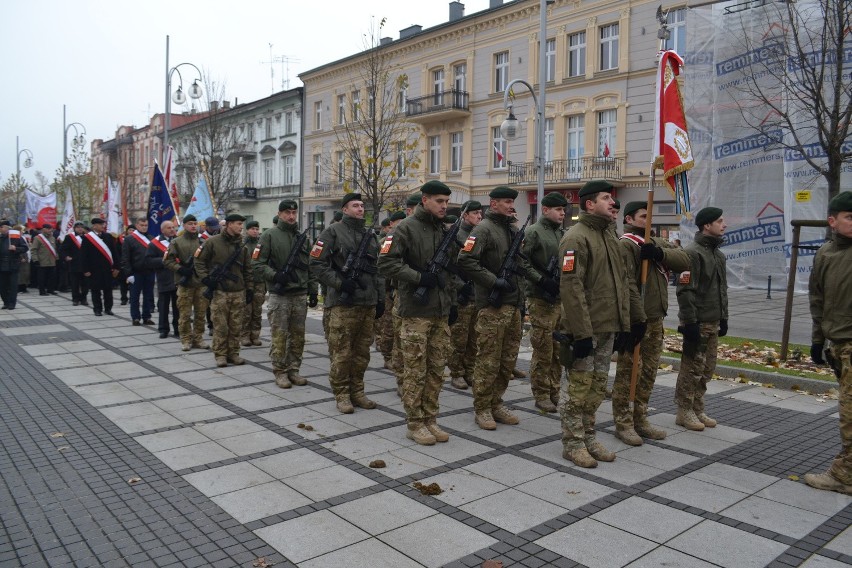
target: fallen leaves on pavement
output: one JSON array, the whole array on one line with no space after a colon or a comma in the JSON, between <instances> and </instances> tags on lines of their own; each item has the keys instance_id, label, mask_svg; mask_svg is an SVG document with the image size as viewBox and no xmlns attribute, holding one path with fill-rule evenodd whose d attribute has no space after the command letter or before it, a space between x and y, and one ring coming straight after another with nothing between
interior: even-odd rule
<instances>
[{"instance_id":1,"label":"fallen leaves on pavement","mask_svg":"<svg viewBox=\"0 0 852 568\"><path fill-rule=\"evenodd\" d=\"M253 562L252 566L256 568L267 568L273 566L272 562L267 561L265 557L259 557Z\"/></svg>"},{"instance_id":2,"label":"fallen leaves on pavement","mask_svg":"<svg viewBox=\"0 0 852 568\"><path fill-rule=\"evenodd\" d=\"M135 476L128 479L127 482L132 485L142 481L143 480L139 477L138 477Z\"/></svg>"}]
</instances>

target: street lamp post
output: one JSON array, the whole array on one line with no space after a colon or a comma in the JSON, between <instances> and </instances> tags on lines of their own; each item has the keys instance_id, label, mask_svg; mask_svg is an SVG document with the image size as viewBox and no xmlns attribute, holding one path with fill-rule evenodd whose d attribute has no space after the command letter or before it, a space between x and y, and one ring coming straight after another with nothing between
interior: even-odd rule
<instances>
[{"instance_id":1,"label":"street lamp post","mask_svg":"<svg viewBox=\"0 0 852 568\"><path fill-rule=\"evenodd\" d=\"M19 138L20 137L16 136L16 180L19 185L20 183L20 158L21 154L25 154L27 156L24 162L24 167L27 168L31 167L33 164L33 156L32 152L28 149L19 149Z\"/></svg>"},{"instance_id":2,"label":"street lamp post","mask_svg":"<svg viewBox=\"0 0 852 568\"><path fill-rule=\"evenodd\" d=\"M199 99L202 95L202 89L198 82L202 79L202 74L198 67L191 63L185 62L177 65L173 67L169 67L169 37L167 34L166 41L166 80L165 103L164 138L162 150L162 161L165 165L166 154L168 146L168 132L170 128L171 102L174 100L175 104L181 105L186 102L186 95L183 91L183 85L181 73L178 68L186 65L194 68L199 75L193 82L189 89L189 97L192 99ZM172 95L171 90L171 85L172 75L177 72L180 83L176 91Z\"/></svg>"},{"instance_id":3,"label":"street lamp post","mask_svg":"<svg viewBox=\"0 0 852 568\"><path fill-rule=\"evenodd\" d=\"M87 133L84 125L78 122L74 122L66 125L66 105L63 104L63 172L67 165L67 157L68 135L69 130L73 127L75 134L72 140L75 144L82 145L85 141L85 136Z\"/></svg>"}]
</instances>

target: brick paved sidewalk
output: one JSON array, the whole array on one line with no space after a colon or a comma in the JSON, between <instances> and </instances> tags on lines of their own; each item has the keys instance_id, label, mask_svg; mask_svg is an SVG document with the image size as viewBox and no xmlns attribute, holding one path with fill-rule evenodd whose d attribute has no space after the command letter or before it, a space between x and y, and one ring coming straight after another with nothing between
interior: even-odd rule
<instances>
[{"instance_id":1,"label":"brick paved sidewalk","mask_svg":"<svg viewBox=\"0 0 852 568\"><path fill-rule=\"evenodd\" d=\"M216 369L210 352L182 352L176 339L160 340L154 328L129 326L129 317L98 317L63 298L21 296L17 310L0 314L0 358L5 375L0 380L0 566L252 566L260 556L276 566L334 567L480 566L485 559L501 560L504 566L845 566L852 562L852 498L814 490L787 477L825 469L838 448L836 405L803 395L724 382L712 382L707 407L721 425L698 434L674 426L673 374L660 375L652 404L652 421L669 432L668 439L629 449L605 431L600 438L619 458L592 470L580 470L561 458L559 419L535 412L527 381L512 381L507 400L521 416L521 425L484 432L473 424L470 393L446 387L441 396L441 423L452 435L450 443L419 447L404 437L404 416L392 378L375 355L367 376L367 391L380 408L343 416L337 414L327 381L328 358L316 311L311 311L303 372L310 385L283 390L274 386L266 346L242 350L248 365ZM444 493L423 497L411 484L438 482ZM613 430L607 402L597 416L599 429ZM376 458L387 462L384 470L367 467Z\"/></svg>"}]
</instances>

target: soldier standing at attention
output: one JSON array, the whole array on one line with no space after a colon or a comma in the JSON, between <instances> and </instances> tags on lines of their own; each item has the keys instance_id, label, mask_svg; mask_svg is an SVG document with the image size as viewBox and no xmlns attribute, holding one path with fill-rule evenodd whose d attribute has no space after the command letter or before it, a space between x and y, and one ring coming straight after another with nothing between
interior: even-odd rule
<instances>
[{"instance_id":1,"label":"soldier standing at attention","mask_svg":"<svg viewBox=\"0 0 852 568\"><path fill-rule=\"evenodd\" d=\"M515 234L511 228L514 218L510 215L518 192L506 186L498 186L489 193L490 204L484 220L472 229L459 254L458 265L475 283L477 354L473 378L475 421L480 428L494 431L497 422L512 425L519 424L519 418L503 404L502 397L511 379L517 358L521 337L520 309L525 299L520 289L521 277L512 274L507 278L498 278L497 274L508 252ZM501 300L500 305L489 305L489 294L496 289L500 294Z\"/></svg>"},{"instance_id":2,"label":"soldier standing at attention","mask_svg":"<svg viewBox=\"0 0 852 568\"><path fill-rule=\"evenodd\" d=\"M270 292L267 317L270 323L272 337L269 351L276 383L280 388L290 388L294 384L300 387L308 382L299 374L304 349L307 306L316 307L318 302L316 277L309 270L310 241L306 239L301 251L297 253L297 261L290 274L280 273L286 264L298 234L298 206L295 200L284 200L279 203L278 222L261 236L252 254L252 263L254 274Z\"/></svg>"},{"instance_id":3,"label":"soldier standing at attention","mask_svg":"<svg viewBox=\"0 0 852 568\"><path fill-rule=\"evenodd\" d=\"M705 414L704 399L707 383L711 379L716 367L718 338L728 333L728 305L725 255L718 249L724 242L723 238L726 227L722 209L707 206L696 214L695 221L698 231L693 242L685 248L690 260L690 267L679 276L677 290L679 310L680 331L683 335L683 350L681 364L676 384L675 401L678 407L676 424L691 430L701 431L708 427L715 427L718 422Z\"/></svg>"},{"instance_id":4,"label":"soldier standing at attention","mask_svg":"<svg viewBox=\"0 0 852 568\"><path fill-rule=\"evenodd\" d=\"M559 400L559 392L562 369L559 359L559 350L552 334L557 330L560 318L559 289L559 273L548 272L548 268L553 267L559 271L559 244L563 235L562 225L568 201L560 193L551 192L542 199L542 217L526 230L522 252L529 258L530 268L526 274L531 328L530 341L533 350L530 367L532 391L536 407L548 413L554 413Z\"/></svg>"},{"instance_id":5,"label":"soldier standing at attention","mask_svg":"<svg viewBox=\"0 0 852 568\"><path fill-rule=\"evenodd\" d=\"M564 317L562 327L573 339L573 361L568 368L568 376L560 398L562 425L563 457L581 467L597 467L597 461L613 461L616 456L595 438L595 414L604 397L614 344L629 344L631 348L642 339L645 329L645 314L632 276L624 266L620 247L612 229L613 186L605 180L591 180L579 190L581 214L578 223L570 228L563 238L559 246L561 271L560 295Z\"/></svg>"},{"instance_id":6,"label":"soldier standing at attention","mask_svg":"<svg viewBox=\"0 0 852 568\"><path fill-rule=\"evenodd\" d=\"M370 348L374 335L374 321L384 312L383 285L376 267L379 245L371 228L365 227L363 202L360 193L348 193L342 199L342 221L332 224L320 234L310 253L310 269L327 290L324 309L329 310L327 338L331 361L329 381L340 412L346 414L354 412L353 405L366 409L373 409L377 404L364 395L364 375L370 359ZM341 272L350 257L354 258L364 238L367 246L363 260L367 268L357 280Z\"/></svg>"},{"instance_id":7,"label":"soldier standing at attention","mask_svg":"<svg viewBox=\"0 0 852 568\"><path fill-rule=\"evenodd\" d=\"M464 390L473 385L473 375L476 356L475 316L477 311L474 296L474 283L467 274L460 271L456 277L457 283L458 318L455 324L450 328L452 352L448 361L448 365L451 375L451 383L453 387ZM462 222L457 237L458 241L463 243L467 238L474 227L482 221L482 206L480 202L471 200L462 204L461 210L468 209L462 216Z\"/></svg>"},{"instance_id":8,"label":"soldier standing at attention","mask_svg":"<svg viewBox=\"0 0 852 568\"><path fill-rule=\"evenodd\" d=\"M262 274L253 271L254 292L252 302L246 309L244 313L241 340L241 345L245 347L263 345L259 338L262 325L262 307L265 301L267 289ZM246 234L244 245L249 255L253 255L260 240L260 229L258 221L252 220L245 224Z\"/></svg>"},{"instance_id":9,"label":"soldier standing at attention","mask_svg":"<svg viewBox=\"0 0 852 568\"><path fill-rule=\"evenodd\" d=\"M253 282L250 264L250 256L243 246L242 235L244 216L233 213L227 216L225 228L218 234L211 237L195 253L195 269L203 285L214 289L210 309L214 324L212 349L217 367L225 367L229 363L236 365L243 365L246 361L239 356L243 312L253 299ZM217 280L217 272L223 276Z\"/></svg>"},{"instance_id":10,"label":"soldier standing at attention","mask_svg":"<svg viewBox=\"0 0 852 568\"><path fill-rule=\"evenodd\" d=\"M449 440L449 435L437 425L438 399L443 383L443 374L450 345L449 325L453 324L457 315L453 287L446 285L450 273L434 274L423 270L439 248L445 233L443 225L451 191L443 182L432 180L421 186L422 204L416 207L413 214L401 222L392 235L385 239L381 249L379 264L382 275L397 282L398 314L400 318L400 337L404 359L402 391L402 399L407 421L406 437L422 445L432 445ZM414 294L419 287L426 288L425 303L418 301Z\"/></svg>"},{"instance_id":11,"label":"soldier standing at attention","mask_svg":"<svg viewBox=\"0 0 852 568\"><path fill-rule=\"evenodd\" d=\"M620 242L625 265L628 271L633 271L635 282L641 282L642 259L649 259L644 298L644 308L647 319L647 330L641 342L640 359L633 412L629 410L630 381L633 364L633 349L628 347L619 353L616 374L612 394L612 404L616 428L616 437L629 445L636 446L642 445L642 438L660 440L666 437L665 431L652 426L647 418L648 404L654 384L663 347L664 329L663 324L668 308L668 271L680 272L689 268L689 258L686 252L665 240L653 237L651 241L645 242L644 237L647 220L647 202L635 201L626 204L624 208L624 233L621 237Z\"/></svg>"},{"instance_id":12,"label":"soldier standing at attention","mask_svg":"<svg viewBox=\"0 0 852 568\"><path fill-rule=\"evenodd\" d=\"M183 351L189 351L192 347L206 350L209 346L203 339L205 316L209 301L203 296L204 288L196 274L194 266L196 253L202 243L198 235L197 218L190 213L183 218L183 232L176 238L172 239L164 259L164 267L176 273L177 295L177 302L179 318L179 333Z\"/></svg>"},{"instance_id":13,"label":"soldier standing at attention","mask_svg":"<svg viewBox=\"0 0 852 568\"><path fill-rule=\"evenodd\" d=\"M813 321L811 357L815 364L825 364L823 353L826 339L831 341L830 360L839 380L839 421L842 449L826 473L806 474L803 479L811 487L852 495L852 361L852 257L852 192L844 191L830 201L828 223L834 233L834 239L820 248L815 257L809 284L810 309Z\"/></svg>"},{"instance_id":14,"label":"soldier standing at attention","mask_svg":"<svg viewBox=\"0 0 852 568\"><path fill-rule=\"evenodd\" d=\"M387 369L393 369L392 361L394 337L393 322L393 309L387 309L376 323L376 347L382 353L384 360L384 367ZM384 236L392 234L399 222L406 217L405 213L401 211L397 211L385 220L387 224ZM385 305L389 307L394 305L394 299L395 291L392 280L384 278L385 296Z\"/></svg>"}]
</instances>

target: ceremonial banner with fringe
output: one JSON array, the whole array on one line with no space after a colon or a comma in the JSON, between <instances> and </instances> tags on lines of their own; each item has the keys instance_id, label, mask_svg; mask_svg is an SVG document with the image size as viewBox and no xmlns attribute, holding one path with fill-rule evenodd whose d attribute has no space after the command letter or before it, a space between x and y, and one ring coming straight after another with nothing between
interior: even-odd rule
<instances>
[{"instance_id":1,"label":"ceremonial banner with fringe","mask_svg":"<svg viewBox=\"0 0 852 568\"><path fill-rule=\"evenodd\" d=\"M677 214L689 216L691 210L687 172L695 166L687 129L687 124L682 99L677 79L684 60L674 51L668 50L661 54L657 79L654 148L654 167L663 170L663 177L674 195Z\"/></svg>"}]
</instances>

